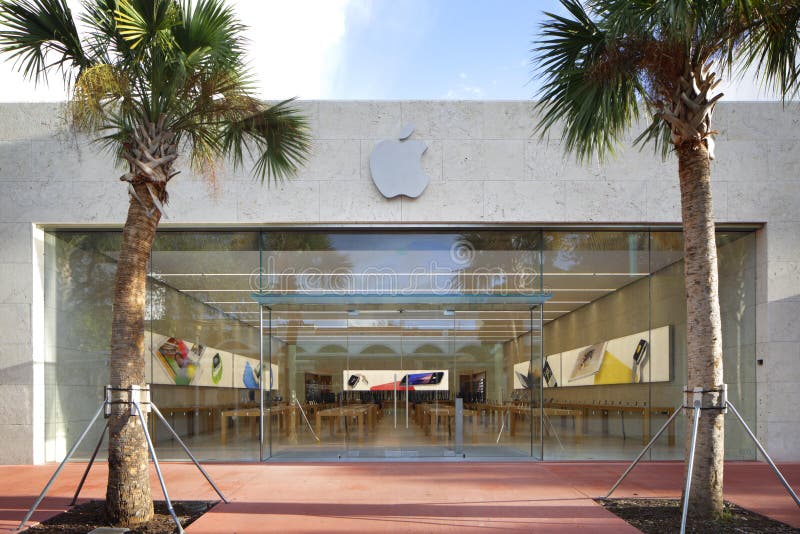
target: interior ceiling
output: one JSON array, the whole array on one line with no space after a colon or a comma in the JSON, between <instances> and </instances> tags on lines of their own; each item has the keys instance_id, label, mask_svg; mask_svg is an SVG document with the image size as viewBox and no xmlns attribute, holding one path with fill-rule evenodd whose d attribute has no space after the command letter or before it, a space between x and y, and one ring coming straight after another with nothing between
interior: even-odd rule
<instances>
[{"instance_id":1,"label":"interior ceiling","mask_svg":"<svg viewBox=\"0 0 800 534\"><path fill-rule=\"evenodd\" d=\"M403 310L385 305L353 307L343 303L272 310L272 335L288 343L320 345L356 342L363 345L395 344L412 338L438 346L450 339L495 344L516 339L531 331L538 335L539 310L515 309L503 305L459 307L453 305L431 306L404 306ZM208 306L210 312L258 327L260 313L259 306L250 295L265 282L259 274L260 260L258 251L162 251L153 251L153 278L166 286L181 292L185 297ZM544 251L542 261L544 276L535 278L535 286L552 293L552 297L542 308L542 322L546 324L679 260L682 255L679 251L581 251L579 256L573 251ZM314 267L316 276L329 276L336 273L337 265L325 265L326 256L315 253L314 258L323 257ZM283 261L297 260L303 251L287 253ZM435 275L452 277L452 271ZM331 261L340 260L341 256L331 257Z\"/></svg>"}]
</instances>

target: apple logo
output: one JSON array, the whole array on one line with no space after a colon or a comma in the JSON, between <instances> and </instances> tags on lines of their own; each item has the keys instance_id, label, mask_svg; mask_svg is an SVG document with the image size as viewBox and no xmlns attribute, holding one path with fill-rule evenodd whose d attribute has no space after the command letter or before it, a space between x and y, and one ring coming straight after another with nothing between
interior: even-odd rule
<instances>
[{"instance_id":1,"label":"apple logo","mask_svg":"<svg viewBox=\"0 0 800 534\"><path fill-rule=\"evenodd\" d=\"M376 144L370 155L370 172L376 186L385 198L392 198L402 194L413 199L419 197L428 185L430 179L425 173L421 165L421 158L428 146L422 141L416 140L407 140L414 130L414 124L409 124L403 128L397 140L383 140Z\"/></svg>"}]
</instances>

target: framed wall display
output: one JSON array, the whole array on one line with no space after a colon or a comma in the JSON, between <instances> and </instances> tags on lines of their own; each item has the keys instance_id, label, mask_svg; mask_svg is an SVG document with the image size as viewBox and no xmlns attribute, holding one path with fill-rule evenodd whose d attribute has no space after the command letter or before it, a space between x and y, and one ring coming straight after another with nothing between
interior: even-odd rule
<instances>
[{"instance_id":1,"label":"framed wall display","mask_svg":"<svg viewBox=\"0 0 800 534\"><path fill-rule=\"evenodd\" d=\"M391 390L410 391L449 390L448 370L416 370L412 371L402 370L343 370L343 376L344 390L349 391L387 391Z\"/></svg>"},{"instance_id":2,"label":"framed wall display","mask_svg":"<svg viewBox=\"0 0 800 534\"><path fill-rule=\"evenodd\" d=\"M545 378L544 387L563 387L660 382L669 382L672 378L671 347L671 327L667 325L662 327L592 344L567 351L545 356L542 369L531 369L528 361L514 364L514 389L526 389L537 386L541 376Z\"/></svg>"}]
</instances>

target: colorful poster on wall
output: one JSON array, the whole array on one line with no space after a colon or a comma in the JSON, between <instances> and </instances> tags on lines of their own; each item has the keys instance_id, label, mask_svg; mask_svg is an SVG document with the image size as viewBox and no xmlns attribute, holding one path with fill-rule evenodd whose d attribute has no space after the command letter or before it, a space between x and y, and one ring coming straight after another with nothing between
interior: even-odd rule
<instances>
[{"instance_id":1,"label":"colorful poster on wall","mask_svg":"<svg viewBox=\"0 0 800 534\"><path fill-rule=\"evenodd\" d=\"M225 351L221 351L207 346L205 356L201 361L202 371L196 385L215 387L233 387L233 354Z\"/></svg>"},{"instance_id":2,"label":"colorful poster on wall","mask_svg":"<svg viewBox=\"0 0 800 534\"><path fill-rule=\"evenodd\" d=\"M343 383L346 391L391 391L395 390L402 391L414 391L449 390L448 370L343 370Z\"/></svg>"},{"instance_id":3,"label":"colorful poster on wall","mask_svg":"<svg viewBox=\"0 0 800 534\"><path fill-rule=\"evenodd\" d=\"M258 389L262 382L262 373L260 363L258 359L233 354L234 387L252 389ZM274 364L269 365L270 371L269 384L264 380L263 385L264 389L268 389L275 390L279 389L278 376L278 366Z\"/></svg>"},{"instance_id":4,"label":"colorful poster on wall","mask_svg":"<svg viewBox=\"0 0 800 534\"><path fill-rule=\"evenodd\" d=\"M601 342L556 354L546 355L544 373L537 368L531 372L528 361L514 365L514 389L527 389L534 381L538 386L538 378L545 374L545 387L570 387L575 386L667 382L671 380L671 338L669 325L659 328Z\"/></svg>"},{"instance_id":5,"label":"colorful poster on wall","mask_svg":"<svg viewBox=\"0 0 800 534\"><path fill-rule=\"evenodd\" d=\"M178 385L198 385L203 372L202 362L206 352L206 347L199 343L191 343L181 339L155 334L145 335L147 352L151 352L151 358L146 358L146 373L152 383ZM148 374L147 367L151 367Z\"/></svg>"},{"instance_id":6,"label":"colorful poster on wall","mask_svg":"<svg viewBox=\"0 0 800 534\"><path fill-rule=\"evenodd\" d=\"M560 380L560 365L555 367L551 363L550 359L546 359L541 369L531 367L530 362L522 362L514 365L514 374L513 379L514 385L514 389L534 389L538 388L541 377L545 376L545 387L558 387Z\"/></svg>"},{"instance_id":7,"label":"colorful poster on wall","mask_svg":"<svg viewBox=\"0 0 800 534\"><path fill-rule=\"evenodd\" d=\"M202 386L208 387L247 388L257 389L260 382L260 368L257 360L240 355L180 339L146 331L144 342L146 358L146 381L153 384ZM272 364L272 389L278 389L278 366Z\"/></svg>"}]
</instances>

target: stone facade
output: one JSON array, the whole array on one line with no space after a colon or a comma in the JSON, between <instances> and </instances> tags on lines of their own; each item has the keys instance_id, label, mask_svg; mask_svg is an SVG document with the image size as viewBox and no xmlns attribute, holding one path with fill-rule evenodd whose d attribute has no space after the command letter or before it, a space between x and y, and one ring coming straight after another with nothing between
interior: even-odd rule
<instances>
[{"instance_id":1,"label":"stone facade","mask_svg":"<svg viewBox=\"0 0 800 534\"><path fill-rule=\"evenodd\" d=\"M529 102L352 102L323 101L300 103L310 119L314 140L312 159L294 181L264 186L245 172L234 172L221 164L212 182L186 170L171 185L172 207L162 225L220 227L327 223L413 225L437 223L505 224L652 224L681 222L676 160L662 161L650 151L624 146L610 161L580 164L564 156L557 134L542 142L531 135L536 118ZM0 368L0 431L5 445L0 453L0 463L28 463L44 461L43 311L43 227L120 226L125 216L128 195L109 156L67 130L57 104L1 104L0 109ZM757 357L765 362L756 368L759 388L757 433L777 459L800 461L800 387L800 141L800 114L795 107L771 103L724 103L716 109L717 159L712 165L716 222L764 225L757 235ZM370 180L368 158L371 149L378 140L395 137L407 122L417 126L413 137L428 142L423 164L432 181L420 198L384 199Z\"/></svg>"}]
</instances>

